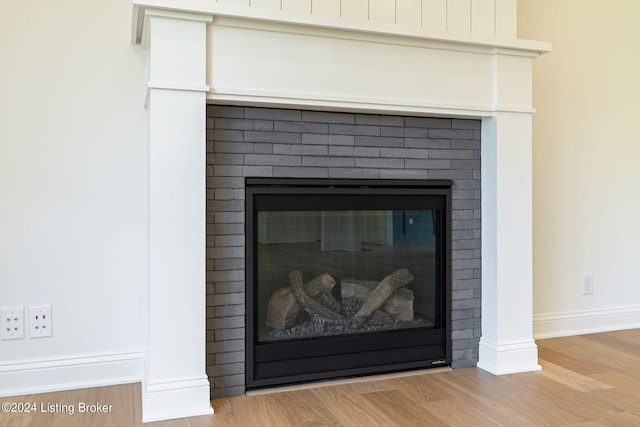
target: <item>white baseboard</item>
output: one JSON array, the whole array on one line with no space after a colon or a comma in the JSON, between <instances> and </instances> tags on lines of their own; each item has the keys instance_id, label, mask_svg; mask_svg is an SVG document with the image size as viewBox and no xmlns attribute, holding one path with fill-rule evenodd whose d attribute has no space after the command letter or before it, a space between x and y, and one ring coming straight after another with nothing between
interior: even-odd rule
<instances>
[{"instance_id":1,"label":"white baseboard","mask_svg":"<svg viewBox=\"0 0 640 427\"><path fill-rule=\"evenodd\" d=\"M540 339L605 332L619 330L640 328L640 306L630 306L610 309L590 310L570 312L534 315L533 320L534 339Z\"/></svg>"},{"instance_id":2,"label":"white baseboard","mask_svg":"<svg viewBox=\"0 0 640 427\"><path fill-rule=\"evenodd\" d=\"M479 345L479 360L477 367L495 375L501 375L525 372L537 371L541 369L538 360L537 346L533 340L529 340L506 343L497 343L481 338Z\"/></svg>"},{"instance_id":3,"label":"white baseboard","mask_svg":"<svg viewBox=\"0 0 640 427\"><path fill-rule=\"evenodd\" d=\"M139 352L102 355L80 355L55 359L36 360L36 359L0 364L0 397L17 396L58 391L139 382L144 379L144 352Z\"/></svg>"},{"instance_id":4,"label":"white baseboard","mask_svg":"<svg viewBox=\"0 0 640 427\"><path fill-rule=\"evenodd\" d=\"M149 384L143 384L143 423L148 422L214 414L210 401L210 386L207 376L202 377L177 379Z\"/></svg>"},{"instance_id":5,"label":"white baseboard","mask_svg":"<svg viewBox=\"0 0 640 427\"><path fill-rule=\"evenodd\" d=\"M133 352L103 355L80 355L55 359L25 360L0 364L0 397L8 397L122 384L137 382L142 382L143 421L145 422L213 414L213 410L210 403L210 388L208 378L204 376L196 378L182 378L151 384L145 384L145 352Z\"/></svg>"}]
</instances>

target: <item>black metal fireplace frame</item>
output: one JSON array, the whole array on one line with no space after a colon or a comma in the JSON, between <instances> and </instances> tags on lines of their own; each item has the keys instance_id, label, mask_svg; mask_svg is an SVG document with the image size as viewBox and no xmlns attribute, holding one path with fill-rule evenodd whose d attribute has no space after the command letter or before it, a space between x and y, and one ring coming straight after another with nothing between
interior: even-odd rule
<instances>
[{"instance_id":1,"label":"black metal fireplace frame","mask_svg":"<svg viewBox=\"0 0 640 427\"><path fill-rule=\"evenodd\" d=\"M245 178L245 228L246 290L245 294L246 310L246 362L245 370L247 390L322 380L445 366L450 365L452 352L451 321L451 192L453 180L363 180L339 179ZM442 246L440 273L441 289L443 293L442 328L373 333L357 336L324 337L320 340L300 340L269 343L258 343L256 309L254 305L254 295L258 290L253 276L257 270L256 243L254 197L260 195L281 195L285 194L309 195L304 207L312 200L334 195L381 195L434 196L444 198L445 207L439 241ZM292 357L284 361L281 356L284 351ZM352 366L357 357L359 366ZM310 371L309 366L318 367Z\"/></svg>"}]
</instances>

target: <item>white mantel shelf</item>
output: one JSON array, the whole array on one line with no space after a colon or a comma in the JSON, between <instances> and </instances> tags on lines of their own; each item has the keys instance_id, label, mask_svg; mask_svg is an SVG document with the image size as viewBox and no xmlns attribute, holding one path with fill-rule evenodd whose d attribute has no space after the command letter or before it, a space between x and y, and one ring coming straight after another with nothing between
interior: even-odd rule
<instances>
[{"instance_id":1,"label":"white mantel shelf","mask_svg":"<svg viewBox=\"0 0 640 427\"><path fill-rule=\"evenodd\" d=\"M482 327L478 367L495 374L540 370L533 333L532 205L532 63L536 57L551 50L550 43L483 35L439 31L222 4L209 0L133 0L132 41L148 49L149 169L149 236L149 342L143 392L143 414L146 421L211 413L205 355L205 183L206 103L219 103L400 114L482 118L481 154L482 230Z\"/></svg>"},{"instance_id":2,"label":"white mantel shelf","mask_svg":"<svg viewBox=\"0 0 640 427\"><path fill-rule=\"evenodd\" d=\"M411 40L422 42L428 41L446 43L467 51L473 47L510 50L519 52L523 55L537 56L551 51L551 44L547 42L466 34L435 30L429 30L398 25L342 19L308 14L285 12L277 10L253 8L214 2L210 0L133 0L134 5L132 35L132 42L139 44L143 43L144 14L146 8L205 15L217 18L237 18L291 25L299 25L308 28L314 27L341 31L360 32L367 38L379 36L390 36L396 39L404 39L403 43L407 43Z\"/></svg>"}]
</instances>

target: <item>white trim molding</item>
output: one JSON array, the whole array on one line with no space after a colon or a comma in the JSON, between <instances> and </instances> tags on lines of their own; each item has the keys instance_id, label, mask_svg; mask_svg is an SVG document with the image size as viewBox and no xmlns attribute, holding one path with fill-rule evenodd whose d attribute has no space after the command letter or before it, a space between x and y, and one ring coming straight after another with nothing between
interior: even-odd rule
<instances>
[{"instance_id":1,"label":"white trim molding","mask_svg":"<svg viewBox=\"0 0 640 427\"><path fill-rule=\"evenodd\" d=\"M13 396L103 386L140 382L144 377L144 368L145 352L72 356L56 359L36 359L0 364L0 397Z\"/></svg>"},{"instance_id":2,"label":"white trim molding","mask_svg":"<svg viewBox=\"0 0 640 427\"><path fill-rule=\"evenodd\" d=\"M204 92L208 92L210 88L206 85L197 85L189 83L173 82L168 82L150 81L146 84L148 89L157 89L174 90L181 91Z\"/></svg>"},{"instance_id":3,"label":"white trim molding","mask_svg":"<svg viewBox=\"0 0 640 427\"><path fill-rule=\"evenodd\" d=\"M187 417L214 414L208 399L202 399L203 394L209 396L210 390L209 379L205 376L195 378L176 378L168 381L143 384L143 422L149 422Z\"/></svg>"},{"instance_id":4,"label":"white trim molding","mask_svg":"<svg viewBox=\"0 0 640 427\"><path fill-rule=\"evenodd\" d=\"M479 346L480 360L477 367L497 375L501 375L525 372L537 371L543 369L537 362L537 346L533 340L529 340L518 342L508 342L496 343L483 338Z\"/></svg>"},{"instance_id":5,"label":"white trim molding","mask_svg":"<svg viewBox=\"0 0 640 427\"><path fill-rule=\"evenodd\" d=\"M250 91L240 88L229 89L217 88L209 91L207 95L207 100L219 103L226 103L253 106L262 106L266 105L277 108L296 108L302 105L318 110L356 112L378 112L383 111L387 114L410 114L449 117L483 117L492 115L494 112L492 108L480 105L441 104L433 103L427 107L423 103L410 101L405 99L382 99L374 97L345 97L340 94L333 94L330 101L324 94L310 93L276 92L266 92L255 90Z\"/></svg>"},{"instance_id":6,"label":"white trim molding","mask_svg":"<svg viewBox=\"0 0 640 427\"><path fill-rule=\"evenodd\" d=\"M620 330L640 328L640 306L630 306L607 309L587 310L570 312L543 314L537 314L533 316L534 338L541 339L588 334Z\"/></svg>"}]
</instances>

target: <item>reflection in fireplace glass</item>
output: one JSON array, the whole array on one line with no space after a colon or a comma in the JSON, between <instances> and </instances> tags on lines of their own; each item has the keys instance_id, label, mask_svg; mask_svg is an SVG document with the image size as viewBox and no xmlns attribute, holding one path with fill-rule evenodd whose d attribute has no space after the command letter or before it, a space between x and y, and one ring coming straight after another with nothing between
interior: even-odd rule
<instances>
[{"instance_id":1,"label":"reflection in fireplace glass","mask_svg":"<svg viewBox=\"0 0 640 427\"><path fill-rule=\"evenodd\" d=\"M440 327L436 299L439 295L436 250L440 211L432 210L342 210L336 211L257 211L257 266L258 342L268 342L301 339L323 336L362 334L379 331Z\"/></svg>"}]
</instances>

